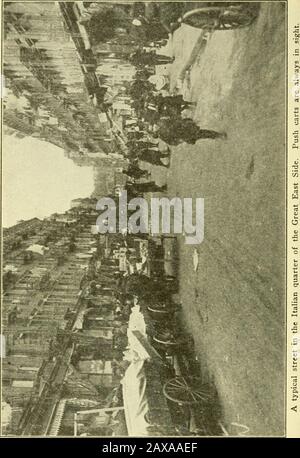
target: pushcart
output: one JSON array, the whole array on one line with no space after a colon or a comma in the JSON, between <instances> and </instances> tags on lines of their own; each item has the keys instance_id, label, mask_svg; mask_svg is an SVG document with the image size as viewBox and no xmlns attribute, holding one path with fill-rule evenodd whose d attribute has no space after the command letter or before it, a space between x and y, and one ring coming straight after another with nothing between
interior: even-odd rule
<instances>
[{"instance_id":1,"label":"pushcart","mask_svg":"<svg viewBox=\"0 0 300 458\"><path fill-rule=\"evenodd\" d=\"M220 6L202 6L199 8L193 9L185 13L179 20L179 22L195 27L212 31L215 30L223 30L234 29L248 26L252 24L257 17L259 12L259 3L250 2L227 2Z\"/></svg>"}]
</instances>

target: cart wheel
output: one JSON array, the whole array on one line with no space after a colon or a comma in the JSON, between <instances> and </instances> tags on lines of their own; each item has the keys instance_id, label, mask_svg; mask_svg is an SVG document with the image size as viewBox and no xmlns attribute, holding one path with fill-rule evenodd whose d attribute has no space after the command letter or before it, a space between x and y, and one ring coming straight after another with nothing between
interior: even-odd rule
<instances>
[{"instance_id":1,"label":"cart wheel","mask_svg":"<svg viewBox=\"0 0 300 458\"><path fill-rule=\"evenodd\" d=\"M203 29L210 28L218 28L219 18L221 11L220 7L209 7L203 8L204 7L192 10L184 14L182 18L182 23L184 23L194 27Z\"/></svg>"},{"instance_id":2,"label":"cart wheel","mask_svg":"<svg viewBox=\"0 0 300 458\"><path fill-rule=\"evenodd\" d=\"M209 385L205 384L202 384L200 379L196 377L187 377L179 376L169 380L164 384L163 388L163 392L166 398L170 400L179 404L184 404L188 405L197 404L203 402L208 402L212 397L211 391Z\"/></svg>"}]
</instances>

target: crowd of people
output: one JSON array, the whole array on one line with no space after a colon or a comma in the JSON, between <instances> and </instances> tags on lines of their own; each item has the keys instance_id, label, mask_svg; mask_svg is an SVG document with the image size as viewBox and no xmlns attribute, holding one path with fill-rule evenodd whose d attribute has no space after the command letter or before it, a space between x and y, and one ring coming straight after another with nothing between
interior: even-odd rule
<instances>
[{"instance_id":1,"label":"crowd of people","mask_svg":"<svg viewBox=\"0 0 300 458\"><path fill-rule=\"evenodd\" d=\"M138 182L141 178L149 178L151 173L141 168L141 161L154 165L168 168L170 164L170 147L179 145L184 142L194 144L201 139L226 139L226 133L200 128L188 114L195 104L186 100L179 94L170 94L164 88L159 91L150 79L155 73L155 66L173 63L174 58L157 53L155 49L148 49L140 48L129 57L130 61L136 68L135 78L127 85L126 92L130 98L133 115L125 117L123 121L123 133L126 139L126 148L124 154L128 163L128 168L122 172L127 175L127 189L134 196L146 192L162 192L166 190L166 186L158 186L154 181Z\"/></svg>"}]
</instances>

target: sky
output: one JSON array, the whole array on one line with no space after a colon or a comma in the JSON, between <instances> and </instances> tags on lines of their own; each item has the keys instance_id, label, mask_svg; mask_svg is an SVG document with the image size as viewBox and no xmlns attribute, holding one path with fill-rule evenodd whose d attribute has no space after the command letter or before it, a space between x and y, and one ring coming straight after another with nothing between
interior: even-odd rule
<instances>
[{"instance_id":1,"label":"sky","mask_svg":"<svg viewBox=\"0 0 300 458\"><path fill-rule=\"evenodd\" d=\"M90 196L94 189L93 168L76 166L73 161L65 157L62 149L52 144L30 137L20 139L10 135L4 135L2 153L2 181L3 197L2 201L3 209L3 227L9 227L15 224L20 220L25 220L35 217L42 218L47 217L54 213L61 213L69 209L71 199Z\"/></svg>"}]
</instances>

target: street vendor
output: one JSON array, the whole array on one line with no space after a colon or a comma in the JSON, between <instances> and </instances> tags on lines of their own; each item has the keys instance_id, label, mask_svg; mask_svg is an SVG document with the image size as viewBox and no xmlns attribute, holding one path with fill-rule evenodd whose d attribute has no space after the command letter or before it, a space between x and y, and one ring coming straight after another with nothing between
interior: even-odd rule
<instances>
[{"instance_id":1,"label":"street vendor","mask_svg":"<svg viewBox=\"0 0 300 458\"><path fill-rule=\"evenodd\" d=\"M122 169L122 173L132 178L137 179L144 177L147 177L152 174L151 173L150 171L144 170L139 168L136 162L131 162L133 163L130 163L127 169L123 170Z\"/></svg>"},{"instance_id":2,"label":"street vendor","mask_svg":"<svg viewBox=\"0 0 300 458\"><path fill-rule=\"evenodd\" d=\"M157 185L154 181L149 181L151 182L137 183L130 183L126 184L126 188L128 192L132 195L143 193L152 192L165 192L167 189L167 185L163 185L161 186Z\"/></svg>"},{"instance_id":3,"label":"street vendor","mask_svg":"<svg viewBox=\"0 0 300 458\"><path fill-rule=\"evenodd\" d=\"M152 103L157 107L158 113L162 116L166 116L179 115L184 110L190 108L195 105L193 102L189 102L183 99L183 95L168 95L164 96L160 93L159 93L152 96Z\"/></svg>"}]
</instances>

